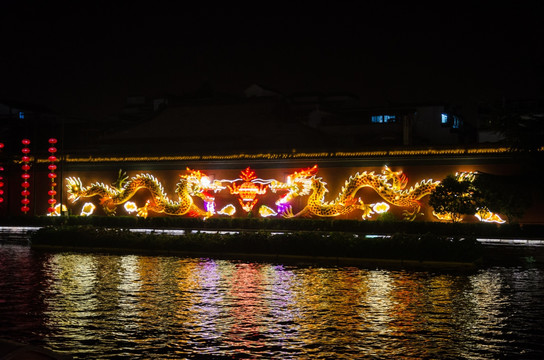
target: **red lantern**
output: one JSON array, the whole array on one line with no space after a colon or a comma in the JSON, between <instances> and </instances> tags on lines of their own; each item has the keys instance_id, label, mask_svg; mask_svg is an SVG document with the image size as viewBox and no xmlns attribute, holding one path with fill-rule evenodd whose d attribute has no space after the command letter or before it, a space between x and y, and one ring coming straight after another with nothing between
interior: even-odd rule
<instances>
[{"instance_id":1,"label":"red lantern","mask_svg":"<svg viewBox=\"0 0 544 360\"><path fill-rule=\"evenodd\" d=\"M30 144L30 140L24 138L21 143L25 146L21 150L23 154L22 159L23 164L22 164L21 168L23 171L21 177L24 181L20 184L24 190L20 193L24 197L20 202L25 206L21 207L21 212L27 213L29 210L28 203L29 205L30 201L28 197L30 193L27 189L31 186L28 181L30 178L30 174L27 172L31 169L29 164L30 158L28 155L30 152L28 145Z\"/></svg>"},{"instance_id":2,"label":"red lantern","mask_svg":"<svg viewBox=\"0 0 544 360\"><path fill-rule=\"evenodd\" d=\"M58 193L55 190L56 184L55 180L57 177L57 173L56 175L55 171L57 167L54 163L58 160L54 154L57 152L57 148L53 145L57 143L57 139L51 137L48 141L51 146L50 146L48 150L50 154L49 159L48 157L50 163L48 167L50 171L48 177L51 181L51 187L49 191L48 190L48 195L52 198L48 199L49 206L48 211L52 215L55 211L54 206L57 202L54 196Z\"/></svg>"}]
</instances>

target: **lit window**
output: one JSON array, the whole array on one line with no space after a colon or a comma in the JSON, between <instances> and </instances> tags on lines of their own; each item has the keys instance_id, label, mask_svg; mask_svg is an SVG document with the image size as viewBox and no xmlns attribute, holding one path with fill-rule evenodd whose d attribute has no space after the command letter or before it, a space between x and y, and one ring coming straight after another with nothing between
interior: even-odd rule
<instances>
[{"instance_id":1,"label":"lit window","mask_svg":"<svg viewBox=\"0 0 544 360\"><path fill-rule=\"evenodd\" d=\"M19 119L24 119L24 112L20 111L22 112L19 112Z\"/></svg>"},{"instance_id":2,"label":"lit window","mask_svg":"<svg viewBox=\"0 0 544 360\"><path fill-rule=\"evenodd\" d=\"M458 129L460 127L460 123L461 123L459 118L457 116L453 116L453 123L452 127L456 129Z\"/></svg>"},{"instance_id":3,"label":"lit window","mask_svg":"<svg viewBox=\"0 0 544 360\"><path fill-rule=\"evenodd\" d=\"M441 121L442 125L445 125L454 129L459 129L462 123L462 122L458 116L446 114L447 113L442 113L441 116Z\"/></svg>"},{"instance_id":4,"label":"lit window","mask_svg":"<svg viewBox=\"0 0 544 360\"><path fill-rule=\"evenodd\" d=\"M371 116L371 122L374 123L392 123L396 122L396 116L394 115L375 115Z\"/></svg>"}]
</instances>

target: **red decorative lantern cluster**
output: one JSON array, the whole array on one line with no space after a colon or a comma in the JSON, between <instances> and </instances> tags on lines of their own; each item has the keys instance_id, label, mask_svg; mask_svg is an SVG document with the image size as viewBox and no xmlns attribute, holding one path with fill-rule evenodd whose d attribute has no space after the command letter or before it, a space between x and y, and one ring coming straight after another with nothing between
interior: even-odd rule
<instances>
[{"instance_id":1,"label":"red decorative lantern cluster","mask_svg":"<svg viewBox=\"0 0 544 360\"><path fill-rule=\"evenodd\" d=\"M4 164L0 163L0 203L3 203L4 199L3 197L4 191L3 189L4 185L3 173L4 169L2 165ZM4 148L4 144L2 143L0 143L0 151Z\"/></svg>"},{"instance_id":2,"label":"red decorative lantern cluster","mask_svg":"<svg viewBox=\"0 0 544 360\"><path fill-rule=\"evenodd\" d=\"M23 146L22 153L23 153L22 160L22 167L23 173L21 176L23 180L21 184L23 191L21 192L22 198L21 202L22 204L21 211L26 214L30 210L29 206L28 206L30 202L29 197L30 194L29 189L30 185L28 179L29 181L30 176L29 172L30 168L30 158L29 156L30 150L28 147L31 141L27 139L23 139L22 142Z\"/></svg>"},{"instance_id":3,"label":"red decorative lantern cluster","mask_svg":"<svg viewBox=\"0 0 544 360\"><path fill-rule=\"evenodd\" d=\"M48 200L49 207L48 208L48 213L52 215L55 211L55 207L56 201L55 197L57 193L55 187L57 186L56 181L57 175L54 171L58 168L55 163L57 161L57 157L54 155L57 151L55 144L57 143L57 139L51 137L48 141L50 145L48 150L50 154L49 159L48 157L49 163L48 167L49 171L48 176L51 182L50 186L51 186L50 190L47 192L50 197Z\"/></svg>"}]
</instances>

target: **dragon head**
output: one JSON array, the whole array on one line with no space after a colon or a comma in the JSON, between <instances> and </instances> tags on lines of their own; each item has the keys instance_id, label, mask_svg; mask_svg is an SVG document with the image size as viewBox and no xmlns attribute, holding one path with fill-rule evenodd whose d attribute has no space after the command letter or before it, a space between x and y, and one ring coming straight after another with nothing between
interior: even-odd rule
<instances>
[{"instance_id":1,"label":"dragon head","mask_svg":"<svg viewBox=\"0 0 544 360\"><path fill-rule=\"evenodd\" d=\"M382 173L387 182L390 182L391 186L395 189L400 190L404 189L407 185L408 181L408 177L404 174L402 170L395 172L393 171L386 165L382 171Z\"/></svg>"},{"instance_id":2,"label":"dragon head","mask_svg":"<svg viewBox=\"0 0 544 360\"><path fill-rule=\"evenodd\" d=\"M81 194L85 189L83 186L80 178L70 177L66 179L67 184L66 185L69 196L68 197L70 201L75 202L78 200Z\"/></svg>"},{"instance_id":3,"label":"dragon head","mask_svg":"<svg viewBox=\"0 0 544 360\"><path fill-rule=\"evenodd\" d=\"M197 196L202 197L206 192L211 191L216 192L226 188L218 180L211 181L209 177L202 172L198 170L192 170L187 167L188 174L184 175L180 175L181 180L185 180L187 186L187 190L191 196Z\"/></svg>"},{"instance_id":4,"label":"dragon head","mask_svg":"<svg viewBox=\"0 0 544 360\"><path fill-rule=\"evenodd\" d=\"M286 206L294 197L300 196L309 195L311 191L313 182L315 179L315 175L318 171L317 165L307 169L303 169L288 176L286 182L273 181L268 187L274 192L285 190L288 192L282 196L276 201L276 205L281 206Z\"/></svg>"}]
</instances>

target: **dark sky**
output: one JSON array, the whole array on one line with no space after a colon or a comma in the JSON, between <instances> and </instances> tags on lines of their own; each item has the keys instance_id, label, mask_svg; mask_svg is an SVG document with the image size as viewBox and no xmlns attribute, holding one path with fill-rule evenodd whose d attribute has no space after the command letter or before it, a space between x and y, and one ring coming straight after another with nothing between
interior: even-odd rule
<instances>
[{"instance_id":1,"label":"dark sky","mask_svg":"<svg viewBox=\"0 0 544 360\"><path fill-rule=\"evenodd\" d=\"M47 105L58 112L91 117L101 117L119 110L128 95L158 96L169 93L178 95L197 90L205 81L218 91L239 94L253 82L286 94L300 91L351 92L358 94L363 102L371 105L383 102L487 101L498 98L542 98L544 91L543 20L544 6L526 5L517 2L493 3L493 7L446 7L442 1L431 7L405 2L401 6L388 2L331 2L327 7L315 2L255 2L250 6L181 3L181 8L164 7L152 1L139 8L131 2L109 3L91 2L85 7L77 0L71 8L52 8L48 2L38 5L22 5L20 1L4 1L0 15L2 46L0 61L0 98L10 98Z\"/></svg>"}]
</instances>

